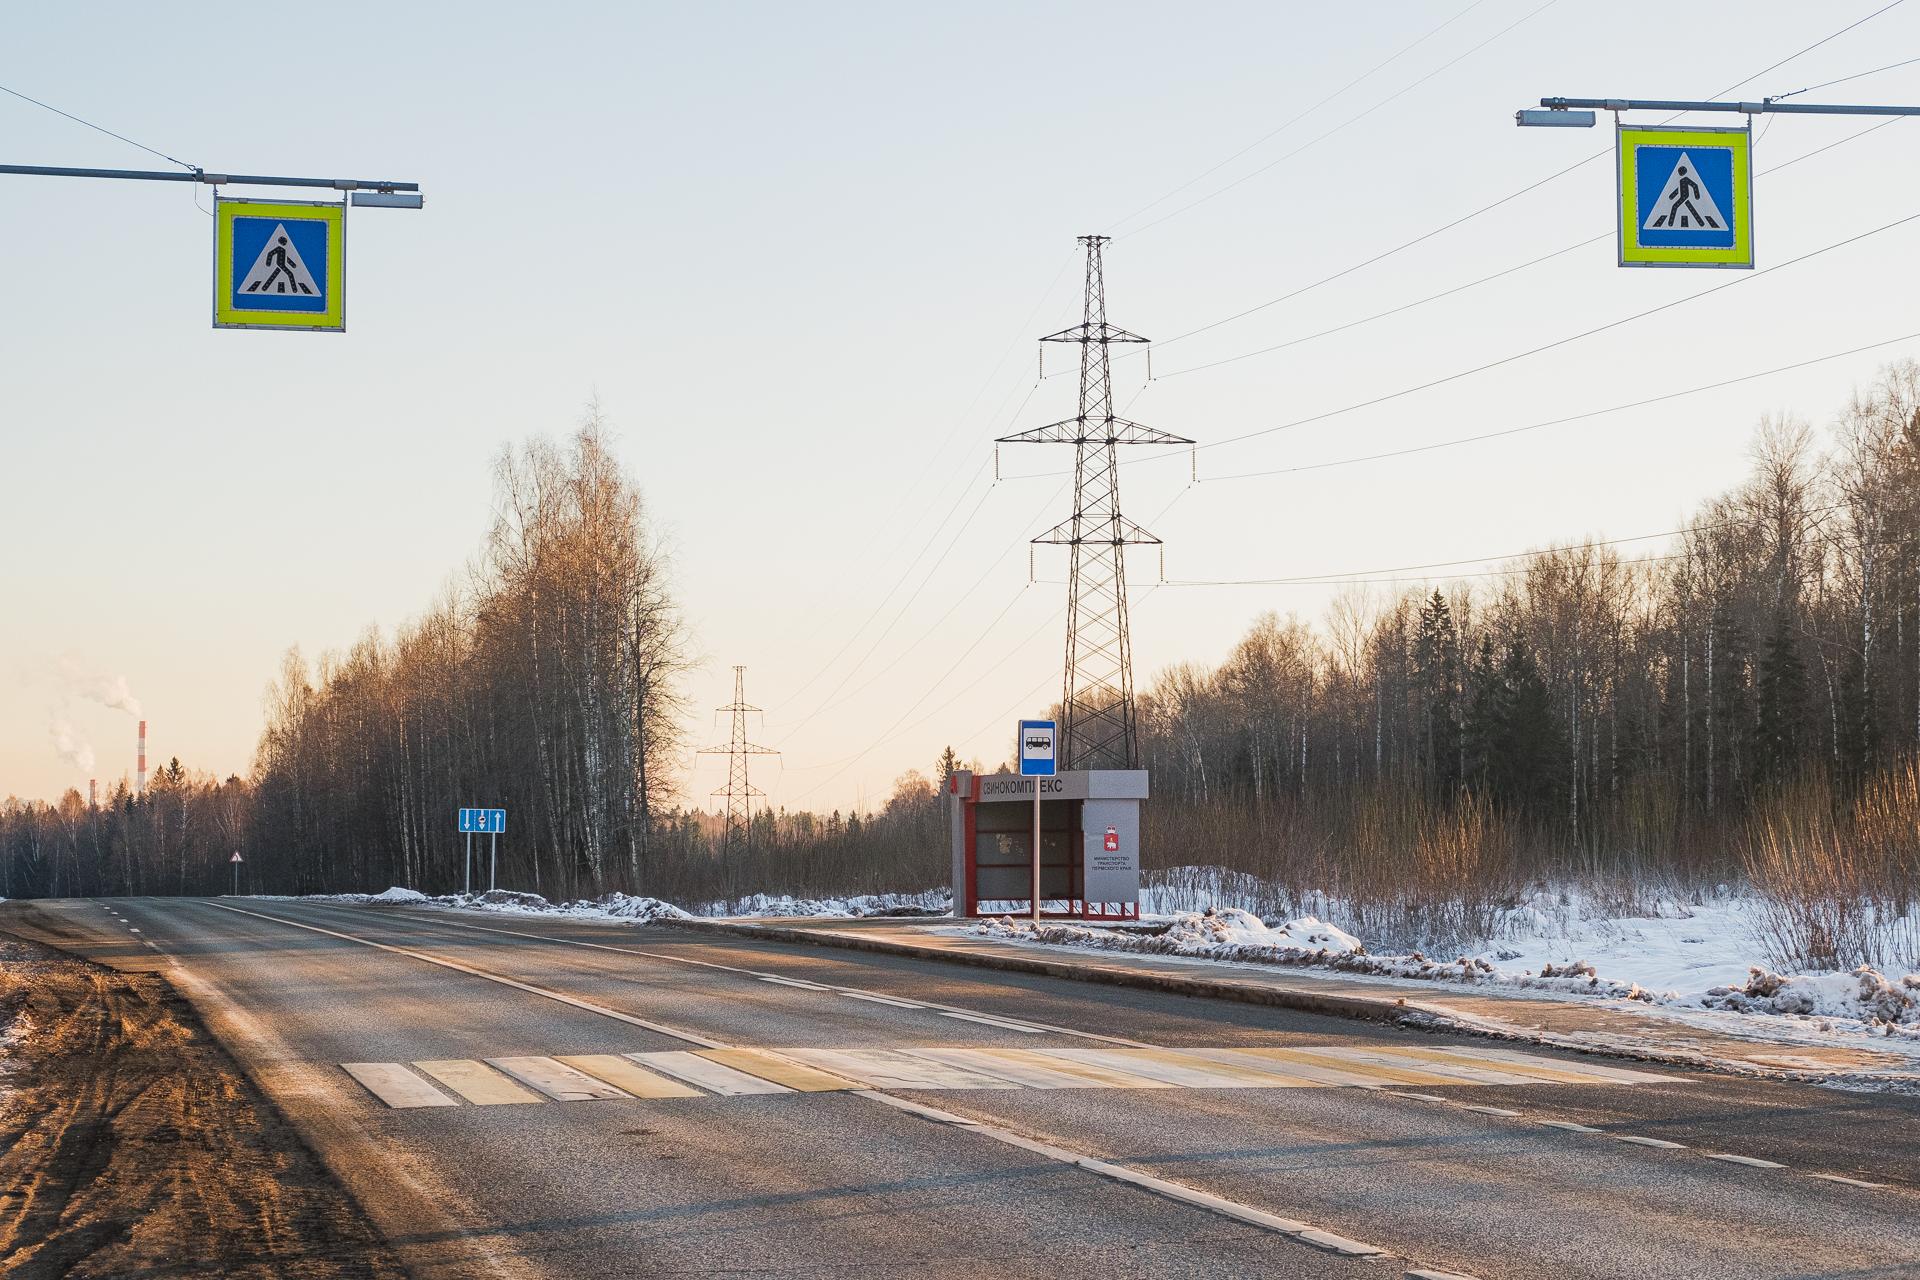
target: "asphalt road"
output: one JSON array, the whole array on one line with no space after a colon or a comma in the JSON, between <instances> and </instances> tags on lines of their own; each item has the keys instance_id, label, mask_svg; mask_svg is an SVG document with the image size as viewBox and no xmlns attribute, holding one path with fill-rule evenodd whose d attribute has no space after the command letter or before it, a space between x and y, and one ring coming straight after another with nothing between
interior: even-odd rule
<instances>
[{"instance_id":1,"label":"asphalt road","mask_svg":"<svg viewBox=\"0 0 1920 1280\"><path fill-rule=\"evenodd\" d=\"M856 952L739 940L673 929L271 900L123 899L0 904L0 924L109 964L167 970L422 1276L607 1276L708 1274L1382 1277L1423 1268L1493 1280L1623 1277L1920 1277L1920 1100L1663 1069L1664 1082L1595 1080L1593 1068L1639 1065L1528 1049L1532 1067L1479 1084L1396 1080L1411 1058L1498 1069L1503 1046L1333 1018ZM1400 1054L1365 1087L914 1088L562 1101L390 1108L341 1065L698 1051L717 1045L824 1051L968 1050L987 1073L1060 1057L1175 1050L1293 1051L1289 1062L1353 1062L1356 1051ZM1308 1228L1388 1251L1390 1258L1349 1256L1302 1239Z\"/></svg>"}]
</instances>

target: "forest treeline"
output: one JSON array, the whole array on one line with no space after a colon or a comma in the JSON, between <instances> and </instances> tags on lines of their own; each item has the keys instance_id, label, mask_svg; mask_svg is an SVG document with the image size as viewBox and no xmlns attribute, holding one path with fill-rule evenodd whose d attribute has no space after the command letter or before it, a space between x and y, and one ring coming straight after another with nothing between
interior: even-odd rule
<instances>
[{"instance_id":1,"label":"forest treeline","mask_svg":"<svg viewBox=\"0 0 1920 1280\"><path fill-rule=\"evenodd\" d=\"M1788 876L1813 844L1876 852L1851 874L1889 909L1920 894L1920 809L1910 767L1920 752L1920 364L1893 365L1839 413L1829 445L1791 418L1761 424L1749 477L1664 541L1584 542L1525 557L1497 573L1437 585L1371 586L1342 597L1319 626L1269 613L1216 665L1180 664L1147 681L1139 703L1143 763L1154 772L1145 851L1150 869L1206 864L1252 873L1284 895L1331 892L1372 911L1388 933L1467 933L1525 882L1565 875L1632 886ZM512 811L502 879L556 898L623 890L705 901L760 891L822 894L929 888L946 877L936 766L904 775L887 806L872 815L759 814L749 849L721 857L715 820L684 803L681 692L690 650L640 496L592 422L564 446L534 442L499 462L496 525L472 567L416 622L310 664L291 653L273 690L252 775L220 782L179 774L92 811L73 792L54 805L8 801L0 811L0 894L214 891L228 883L228 847L245 848L250 887L263 892L459 886L461 845L449 818L456 806L483 801Z\"/></svg>"}]
</instances>

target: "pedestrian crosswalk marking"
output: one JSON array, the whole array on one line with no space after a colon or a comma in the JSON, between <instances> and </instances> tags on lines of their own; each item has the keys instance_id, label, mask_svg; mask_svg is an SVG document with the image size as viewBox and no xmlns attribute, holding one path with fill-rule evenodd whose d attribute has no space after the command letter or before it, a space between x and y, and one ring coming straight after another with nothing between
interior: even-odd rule
<instances>
[{"instance_id":1,"label":"pedestrian crosswalk marking","mask_svg":"<svg viewBox=\"0 0 1920 1280\"><path fill-rule=\"evenodd\" d=\"M794 1092L784 1085L688 1051L667 1051L629 1054L625 1056L651 1069L677 1078L723 1096Z\"/></svg>"},{"instance_id":2,"label":"pedestrian crosswalk marking","mask_svg":"<svg viewBox=\"0 0 1920 1280\"><path fill-rule=\"evenodd\" d=\"M557 1060L614 1087L635 1098L680 1098L705 1096L698 1089L644 1069L625 1056L617 1054L560 1055Z\"/></svg>"},{"instance_id":3,"label":"pedestrian crosswalk marking","mask_svg":"<svg viewBox=\"0 0 1920 1280\"><path fill-rule=\"evenodd\" d=\"M238 294L286 295L312 297L320 296L320 287L289 236L284 222L274 227L249 271L236 288Z\"/></svg>"},{"instance_id":4,"label":"pedestrian crosswalk marking","mask_svg":"<svg viewBox=\"0 0 1920 1280\"><path fill-rule=\"evenodd\" d=\"M1682 150L1643 224L1642 230L1725 230L1729 224L1705 184L1700 179L1699 170L1691 155Z\"/></svg>"},{"instance_id":5,"label":"pedestrian crosswalk marking","mask_svg":"<svg viewBox=\"0 0 1920 1280\"><path fill-rule=\"evenodd\" d=\"M552 1058L537 1056L490 1058L489 1063L556 1101L610 1100L629 1097L625 1092Z\"/></svg>"},{"instance_id":6,"label":"pedestrian crosswalk marking","mask_svg":"<svg viewBox=\"0 0 1920 1280\"><path fill-rule=\"evenodd\" d=\"M590 1100L661 1100L870 1089L927 1090L1317 1088L1332 1087L1624 1086L1681 1082L1681 1078L1493 1048L1388 1046L1345 1044L1174 1048L1070 1045L975 1046L735 1048L643 1052L343 1063L342 1068L381 1102L394 1109Z\"/></svg>"},{"instance_id":7,"label":"pedestrian crosswalk marking","mask_svg":"<svg viewBox=\"0 0 1920 1280\"><path fill-rule=\"evenodd\" d=\"M543 1101L542 1097L485 1063L469 1060L428 1060L413 1062L413 1066L455 1092L468 1102L477 1105L495 1105Z\"/></svg>"},{"instance_id":8,"label":"pedestrian crosswalk marking","mask_svg":"<svg viewBox=\"0 0 1920 1280\"><path fill-rule=\"evenodd\" d=\"M861 1083L758 1049L735 1048L701 1050L699 1055L726 1067L767 1080L798 1092L822 1092L852 1090L864 1087Z\"/></svg>"},{"instance_id":9,"label":"pedestrian crosswalk marking","mask_svg":"<svg viewBox=\"0 0 1920 1280\"><path fill-rule=\"evenodd\" d=\"M421 1107L457 1106L457 1102L398 1063L341 1063L346 1072L391 1108L402 1109Z\"/></svg>"}]
</instances>

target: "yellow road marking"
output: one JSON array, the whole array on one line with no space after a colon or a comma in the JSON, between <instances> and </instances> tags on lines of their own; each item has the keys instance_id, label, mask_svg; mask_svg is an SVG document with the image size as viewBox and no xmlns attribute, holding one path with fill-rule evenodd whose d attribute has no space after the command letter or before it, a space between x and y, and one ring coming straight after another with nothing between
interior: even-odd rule
<instances>
[{"instance_id":1,"label":"yellow road marking","mask_svg":"<svg viewBox=\"0 0 1920 1280\"><path fill-rule=\"evenodd\" d=\"M639 1098L679 1098L704 1096L696 1089L646 1070L619 1054L587 1054L583 1055L556 1055L556 1060Z\"/></svg>"},{"instance_id":2,"label":"yellow road marking","mask_svg":"<svg viewBox=\"0 0 1920 1280\"><path fill-rule=\"evenodd\" d=\"M429 1060L413 1062L413 1066L450 1088L470 1103L481 1105L543 1102L544 1098L482 1062L471 1060Z\"/></svg>"},{"instance_id":3,"label":"yellow road marking","mask_svg":"<svg viewBox=\"0 0 1920 1280\"><path fill-rule=\"evenodd\" d=\"M1257 1069L1248 1065L1165 1048L1086 1048L1075 1046L1063 1046L1043 1051L1049 1056L1084 1063L1089 1062L1166 1081L1178 1087L1205 1088L1289 1087L1301 1083L1296 1079Z\"/></svg>"},{"instance_id":4,"label":"yellow road marking","mask_svg":"<svg viewBox=\"0 0 1920 1280\"><path fill-rule=\"evenodd\" d=\"M853 1090L866 1088L864 1084L786 1059L764 1050L747 1048L697 1050L699 1055L721 1064L801 1092Z\"/></svg>"},{"instance_id":5,"label":"yellow road marking","mask_svg":"<svg viewBox=\"0 0 1920 1280\"><path fill-rule=\"evenodd\" d=\"M490 1064L557 1101L614 1100L628 1097L623 1091L552 1058L541 1056L518 1056L489 1059Z\"/></svg>"}]
</instances>

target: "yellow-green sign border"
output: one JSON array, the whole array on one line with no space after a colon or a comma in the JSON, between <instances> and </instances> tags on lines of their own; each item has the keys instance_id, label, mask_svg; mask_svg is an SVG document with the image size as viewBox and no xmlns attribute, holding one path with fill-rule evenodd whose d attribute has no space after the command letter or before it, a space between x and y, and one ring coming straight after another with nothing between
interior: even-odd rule
<instances>
[{"instance_id":1,"label":"yellow-green sign border","mask_svg":"<svg viewBox=\"0 0 1920 1280\"><path fill-rule=\"evenodd\" d=\"M326 201L262 201L215 197L213 324L214 328L344 332L345 203ZM283 218L326 222L328 230L327 309L321 312L279 312L262 309L238 309L231 306L234 265L232 259L232 221L235 216Z\"/></svg>"},{"instance_id":2,"label":"yellow-green sign border","mask_svg":"<svg viewBox=\"0 0 1920 1280\"><path fill-rule=\"evenodd\" d=\"M1626 267L1704 267L1730 269L1754 268L1751 145L1751 127L1689 127L1633 126L1622 124L1616 129L1616 162L1619 266ZM1642 246L1638 242L1638 201L1635 153L1640 146L1677 146L1726 147L1731 143L1735 245L1726 249Z\"/></svg>"}]
</instances>

